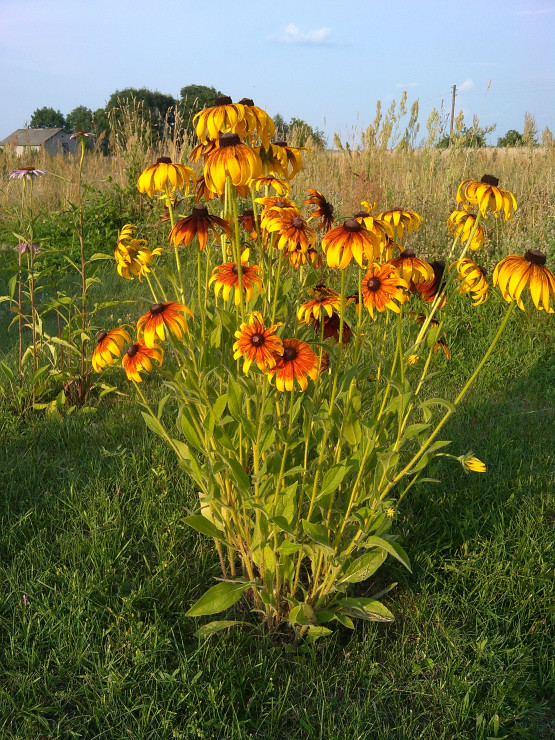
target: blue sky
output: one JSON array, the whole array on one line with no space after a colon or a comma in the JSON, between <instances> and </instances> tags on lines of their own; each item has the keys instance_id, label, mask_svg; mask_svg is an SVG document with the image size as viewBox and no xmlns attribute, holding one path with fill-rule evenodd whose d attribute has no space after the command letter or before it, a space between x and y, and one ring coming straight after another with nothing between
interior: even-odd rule
<instances>
[{"instance_id":1,"label":"blue sky","mask_svg":"<svg viewBox=\"0 0 555 740\"><path fill-rule=\"evenodd\" d=\"M142 0L0 0L0 139L26 124L37 107L50 106L66 114L81 103L93 109L100 108L117 88L146 87L177 96L181 87L192 83L216 87L236 100L248 96L272 115L279 112L287 119L296 116L325 131L330 141L337 131L345 141L373 121L377 98L385 109L407 89L409 103L419 97L421 137L432 106L450 111L452 84L458 87L456 111L463 110L468 125L476 113L482 124L498 123L490 144L509 129L522 130L525 111L534 114L540 133L546 125L555 133L555 0L426 1L388 0L304 0L272 2L236 0L149 2Z\"/></svg>"}]
</instances>

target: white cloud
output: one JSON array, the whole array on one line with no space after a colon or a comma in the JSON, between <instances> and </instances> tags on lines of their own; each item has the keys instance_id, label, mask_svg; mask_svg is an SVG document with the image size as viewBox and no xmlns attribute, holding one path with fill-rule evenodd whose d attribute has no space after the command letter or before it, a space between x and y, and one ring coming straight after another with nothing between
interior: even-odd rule
<instances>
[{"instance_id":1,"label":"white cloud","mask_svg":"<svg viewBox=\"0 0 555 740\"><path fill-rule=\"evenodd\" d=\"M530 15L536 16L537 15L543 15L549 13L555 12L555 7L549 7L541 9L534 9L518 11L514 14L521 16Z\"/></svg>"},{"instance_id":2,"label":"white cloud","mask_svg":"<svg viewBox=\"0 0 555 740\"><path fill-rule=\"evenodd\" d=\"M331 43L331 28L327 27L323 27L319 29L310 30L306 32L301 31L295 24L289 24L283 32L270 37L270 38L285 44L302 44L319 45Z\"/></svg>"},{"instance_id":3,"label":"white cloud","mask_svg":"<svg viewBox=\"0 0 555 740\"><path fill-rule=\"evenodd\" d=\"M474 83L472 79L466 79L462 84L457 86L457 92L463 93L471 90L475 87Z\"/></svg>"}]
</instances>

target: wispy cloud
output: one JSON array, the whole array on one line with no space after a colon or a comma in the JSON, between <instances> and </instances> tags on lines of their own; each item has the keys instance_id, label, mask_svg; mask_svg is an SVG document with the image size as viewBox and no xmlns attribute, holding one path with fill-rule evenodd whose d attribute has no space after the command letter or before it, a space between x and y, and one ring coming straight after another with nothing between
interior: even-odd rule
<instances>
[{"instance_id":1,"label":"wispy cloud","mask_svg":"<svg viewBox=\"0 0 555 740\"><path fill-rule=\"evenodd\" d=\"M471 78L465 80L462 84L457 86L457 92L463 93L471 90L476 86Z\"/></svg>"},{"instance_id":2,"label":"wispy cloud","mask_svg":"<svg viewBox=\"0 0 555 740\"><path fill-rule=\"evenodd\" d=\"M405 90L416 87L419 84L416 82L404 83L398 82L400 83L396 83L395 87L399 89Z\"/></svg>"},{"instance_id":3,"label":"wispy cloud","mask_svg":"<svg viewBox=\"0 0 555 740\"><path fill-rule=\"evenodd\" d=\"M548 8L536 9L532 9L517 11L516 10L515 15L522 16L534 16L547 14L555 11L555 7L546 7Z\"/></svg>"},{"instance_id":4,"label":"wispy cloud","mask_svg":"<svg viewBox=\"0 0 555 740\"><path fill-rule=\"evenodd\" d=\"M331 28L325 27L304 32L296 25L292 23L287 26L283 32L270 36L270 39L286 44L322 45L331 44Z\"/></svg>"}]
</instances>

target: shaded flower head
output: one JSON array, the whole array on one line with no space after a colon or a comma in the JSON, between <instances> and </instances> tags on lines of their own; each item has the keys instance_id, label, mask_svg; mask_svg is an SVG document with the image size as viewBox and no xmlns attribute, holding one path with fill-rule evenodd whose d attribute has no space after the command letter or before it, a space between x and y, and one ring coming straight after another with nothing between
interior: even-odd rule
<instances>
[{"instance_id":1,"label":"shaded flower head","mask_svg":"<svg viewBox=\"0 0 555 740\"><path fill-rule=\"evenodd\" d=\"M403 209L399 207L388 210L379 214L378 219L382 220L391 225L396 233L398 239L403 240L406 231L407 235L418 229L421 222L421 216L415 212Z\"/></svg>"},{"instance_id":2,"label":"shaded flower head","mask_svg":"<svg viewBox=\"0 0 555 740\"><path fill-rule=\"evenodd\" d=\"M275 356L275 366L267 371L271 383L274 378L276 387L279 391L293 391L294 381L296 379L302 392L307 389L309 376L314 382L318 377L320 362L318 357L308 343L292 338L283 340L283 351Z\"/></svg>"},{"instance_id":3,"label":"shaded flower head","mask_svg":"<svg viewBox=\"0 0 555 740\"><path fill-rule=\"evenodd\" d=\"M232 288L234 291L234 299L235 305L239 305L241 297L238 267L236 263L224 263L214 268L212 276L209 281L209 285L215 282L214 292L217 298L221 290L223 298L227 302ZM247 263L249 258L249 250L246 248L241 256L241 281L243 290L246 295L246 300L249 302L253 299L255 287L260 292L262 284L259 274L260 268L256 265L249 266Z\"/></svg>"},{"instance_id":4,"label":"shaded flower head","mask_svg":"<svg viewBox=\"0 0 555 740\"><path fill-rule=\"evenodd\" d=\"M127 279L133 279L133 275L137 276L141 281L144 274L150 272L149 265L155 256L162 254L162 248L157 248L151 251L148 247L148 242L143 239L134 239L133 232L136 227L131 224L126 224L120 231L116 248L114 255L116 262L118 274Z\"/></svg>"},{"instance_id":5,"label":"shaded flower head","mask_svg":"<svg viewBox=\"0 0 555 740\"><path fill-rule=\"evenodd\" d=\"M457 210L452 213L448 219L447 224L449 232L455 237L459 237L461 243L465 244L470 237L476 221L476 217L465 210ZM478 224L469 246L474 251L483 246L485 242L485 231L482 224Z\"/></svg>"},{"instance_id":6,"label":"shaded flower head","mask_svg":"<svg viewBox=\"0 0 555 740\"><path fill-rule=\"evenodd\" d=\"M233 104L232 99L228 96L224 95L218 97L215 101L213 106L202 110L194 116L193 121L197 135L201 142L206 144L209 139L213 140L217 139L224 133L232 131L233 128L245 118L246 113L245 106L239 103Z\"/></svg>"},{"instance_id":7,"label":"shaded flower head","mask_svg":"<svg viewBox=\"0 0 555 740\"><path fill-rule=\"evenodd\" d=\"M274 176L270 174L268 175L264 175L254 178L252 184L258 193L264 187L270 187L275 191L278 196L287 196L290 191L290 187L287 182Z\"/></svg>"},{"instance_id":8,"label":"shaded flower head","mask_svg":"<svg viewBox=\"0 0 555 740\"><path fill-rule=\"evenodd\" d=\"M262 372L266 372L276 365L276 355L280 355L283 350L283 342L275 333L276 329L282 325L280 321L266 329L261 314L254 311L249 317L247 322L241 324L239 330L235 332L236 341L233 346L234 354L234 359L244 358L243 371L246 375L254 361Z\"/></svg>"},{"instance_id":9,"label":"shaded flower head","mask_svg":"<svg viewBox=\"0 0 555 740\"><path fill-rule=\"evenodd\" d=\"M254 104L253 100L249 98L244 98L237 104L245 107L245 113L244 118L231 127L233 132L238 134L242 139L249 136L253 143L259 137L264 147L268 146L270 140L275 132L275 126L273 121L269 115L262 109Z\"/></svg>"},{"instance_id":10,"label":"shaded flower head","mask_svg":"<svg viewBox=\"0 0 555 740\"><path fill-rule=\"evenodd\" d=\"M218 238L216 227L221 228L229 237L231 234L231 228L227 221L217 216L210 215L206 206L202 204L198 204L193 207L191 215L179 220L170 232L169 236L169 240L177 247L182 244L186 246L190 245L196 235L197 236L200 249L204 250L208 242L209 232L212 232L214 238Z\"/></svg>"},{"instance_id":11,"label":"shaded flower head","mask_svg":"<svg viewBox=\"0 0 555 740\"><path fill-rule=\"evenodd\" d=\"M340 315L334 310L330 316L323 316L323 339L332 338L338 343L339 342L340 324ZM349 325L344 320L343 324L342 337L342 344L345 345L351 341L353 333ZM316 320L314 323L314 328L317 333L321 333L322 325L320 320Z\"/></svg>"},{"instance_id":12,"label":"shaded flower head","mask_svg":"<svg viewBox=\"0 0 555 740\"><path fill-rule=\"evenodd\" d=\"M436 260L429 264L432 267L434 276L432 280L430 281L418 283L412 283L411 290L418 292L422 300L429 303L433 302L438 292L443 289L445 283L441 283L445 269L445 262L442 260ZM443 308L446 302L446 296L444 295L441 300L440 304L437 308Z\"/></svg>"},{"instance_id":13,"label":"shaded flower head","mask_svg":"<svg viewBox=\"0 0 555 740\"><path fill-rule=\"evenodd\" d=\"M31 252L35 254L40 251L40 245L37 243L28 244L30 243L20 243L12 248L17 251L21 254L25 253L27 251Z\"/></svg>"},{"instance_id":14,"label":"shaded flower head","mask_svg":"<svg viewBox=\"0 0 555 740\"><path fill-rule=\"evenodd\" d=\"M324 236L322 240L322 249L326 255L328 266L344 269L349 265L353 258L363 268L368 261L380 258L380 243L377 237L366 229L357 221L351 218L346 220L341 224L330 229Z\"/></svg>"},{"instance_id":15,"label":"shaded flower head","mask_svg":"<svg viewBox=\"0 0 555 740\"><path fill-rule=\"evenodd\" d=\"M138 336L141 337L144 333L144 343L147 348L151 348L156 347L156 337L164 342L166 329L180 341L183 335L187 330L187 322L185 316L187 313L192 319L193 315L189 308L177 302L169 301L169 302L156 304L152 306L146 314L139 318L137 325Z\"/></svg>"},{"instance_id":16,"label":"shaded flower head","mask_svg":"<svg viewBox=\"0 0 555 740\"><path fill-rule=\"evenodd\" d=\"M229 177L234 186L246 186L253 178L257 177L261 169L260 159L252 148L242 142L237 134L231 133L225 133L220 136L218 148L206 157L204 167L204 176L207 187L218 195L223 195L225 188L226 177Z\"/></svg>"},{"instance_id":17,"label":"shaded flower head","mask_svg":"<svg viewBox=\"0 0 555 740\"><path fill-rule=\"evenodd\" d=\"M503 211L505 221L512 219L512 212L517 209L516 199L512 193L499 187L499 180L495 176L489 175L484 175L480 181L469 179L462 182L457 191L456 200L462 204L465 209L473 205L477 205L484 218L489 207L497 219L500 212Z\"/></svg>"},{"instance_id":18,"label":"shaded flower head","mask_svg":"<svg viewBox=\"0 0 555 740\"><path fill-rule=\"evenodd\" d=\"M388 242L393 240L394 232L393 226L383 219L371 216L366 210L357 211L353 216L353 218L361 223L368 230L377 236L380 241L381 247L383 252Z\"/></svg>"},{"instance_id":19,"label":"shaded flower head","mask_svg":"<svg viewBox=\"0 0 555 740\"><path fill-rule=\"evenodd\" d=\"M472 305L475 306L485 303L489 295L489 285L486 276L486 272L484 268L476 264L468 258L464 258L457 261L451 265L450 269L455 266L457 270L457 278L459 285L459 294L471 293L474 299Z\"/></svg>"},{"instance_id":20,"label":"shaded flower head","mask_svg":"<svg viewBox=\"0 0 555 740\"><path fill-rule=\"evenodd\" d=\"M309 262L312 264L315 269L319 269L323 263L321 256L313 247L310 247L304 252L300 245L297 245L294 250L288 250L286 253L288 264L295 269L298 269Z\"/></svg>"},{"instance_id":21,"label":"shaded flower head","mask_svg":"<svg viewBox=\"0 0 555 740\"><path fill-rule=\"evenodd\" d=\"M406 292L409 288L408 284L399 274L396 268L388 263L382 265L374 263L362 280L362 296L363 304L374 319L374 308L381 313L387 309L400 313L400 307L394 302L403 303L408 299Z\"/></svg>"},{"instance_id":22,"label":"shaded flower head","mask_svg":"<svg viewBox=\"0 0 555 740\"><path fill-rule=\"evenodd\" d=\"M307 188L306 190L310 197L303 202L306 204L315 205L316 209L310 215L311 218L322 218L321 223L316 227L326 232L332 227L334 219L333 213L334 211L334 206L326 200L322 193L315 189L311 188Z\"/></svg>"},{"instance_id":23,"label":"shaded flower head","mask_svg":"<svg viewBox=\"0 0 555 740\"><path fill-rule=\"evenodd\" d=\"M117 328L106 332L102 331L97 334L97 344L93 352L92 358L91 362L94 370L99 374L106 365L112 365L115 358L120 358L124 343L131 341L131 337L127 331L121 328Z\"/></svg>"},{"instance_id":24,"label":"shaded flower head","mask_svg":"<svg viewBox=\"0 0 555 740\"><path fill-rule=\"evenodd\" d=\"M23 178L29 180L33 179L34 177L46 174L46 170L39 169L32 166L25 166L13 170L10 172L9 177L11 179L17 178L18 180Z\"/></svg>"},{"instance_id":25,"label":"shaded flower head","mask_svg":"<svg viewBox=\"0 0 555 740\"><path fill-rule=\"evenodd\" d=\"M244 209L242 213L238 218L243 228L250 236L251 240L255 240L257 237L257 225L258 227L259 231L261 227L259 215L255 218L254 210L250 209Z\"/></svg>"},{"instance_id":26,"label":"shaded flower head","mask_svg":"<svg viewBox=\"0 0 555 740\"><path fill-rule=\"evenodd\" d=\"M405 249L399 257L392 259L388 262L396 268L407 283L412 283L416 285L420 283L427 283L434 280L434 271L431 265L427 262L417 257L414 251Z\"/></svg>"},{"instance_id":27,"label":"shaded flower head","mask_svg":"<svg viewBox=\"0 0 555 740\"><path fill-rule=\"evenodd\" d=\"M327 291L320 293L314 298L302 304L297 311L297 317L299 321L304 321L307 325L315 321L319 320L321 315L326 314L331 317L335 309L339 311L341 307L341 297L339 293L328 288Z\"/></svg>"},{"instance_id":28,"label":"shaded flower head","mask_svg":"<svg viewBox=\"0 0 555 740\"><path fill-rule=\"evenodd\" d=\"M301 150L306 151L306 147L290 147L285 140L281 140L261 147L257 150L264 165L272 172L288 180L292 179L302 168L302 163Z\"/></svg>"},{"instance_id":29,"label":"shaded flower head","mask_svg":"<svg viewBox=\"0 0 555 740\"><path fill-rule=\"evenodd\" d=\"M544 310L548 313L555 313L551 305L551 298L555 299L555 276L546 266L546 256L539 250L533 249L528 251L523 255L510 255L501 260L495 268L493 275L493 285L498 284L504 299L508 302L515 300L520 309L524 311L524 305L522 301L522 293L525 287L528 286L533 302L538 310Z\"/></svg>"},{"instance_id":30,"label":"shaded flower head","mask_svg":"<svg viewBox=\"0 0 555 740\"><path fill-rule=\"evenodd\" d=\"M137 185L139 192L146 193L149 197L153 198L156 193L166 193L166 191L173 193L178 190L185 194L189 192L190 187L195 184L196 178L194 171L189 167L185 165L174 163L167 157L160 157L155 164L148 166L141 174L138 179Z\"/></svg>"},{"instance_id":31,"label":"shaded flower head","mask_svg":"<svg viewBox=\"0 0 555 740\"><path fill-rule=\"evenodd\" d=\"M163 358L163 349L157 345L149 348L144 342L139 339L128 347L122 358L122 364L129 379L139 383L143 381L140 375L141 371L149 372L152 368L152 359L157 361L161 366Z\"/></svg>"}]
</instances>

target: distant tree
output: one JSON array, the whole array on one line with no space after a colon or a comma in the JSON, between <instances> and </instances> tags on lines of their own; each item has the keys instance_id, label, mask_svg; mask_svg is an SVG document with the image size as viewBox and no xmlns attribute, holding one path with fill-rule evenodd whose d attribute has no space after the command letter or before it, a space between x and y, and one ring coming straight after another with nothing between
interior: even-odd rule
<instances>
[{"instance_id":1,"label":"distant tree","mask_svg":"<svg viewBox=\"0 0 555 740\"><path fill-rule=\"evenodd\" d=\"M215 88L201 85L195 85L191 84L181 88L178 106L181 119L185 128L189 128L192 124L192 120L195 114L207 107L212 107L216 99L224 94Z\"/></svg>"},{"instance_id":2,"label":"distant tree","mask_svg":"<svg viewBox=\"0 0 555 740\"><path fill-rule=\"evenodd\" d=\"M104 154L108 154L109 148L110 125L108 116L104 108L98 108L92 115L92 121L91 130L95 135L96 141L100 143L101 148Z\"/></svg>"},{"instance_id":3,"label":"distant tree","mask_svg":"<svg viewBox=\"0 0 555 740\"><path fill-rule=\"evenodd\" d=\"M30 123L30 128L64 128L66 124L64 116L59 110L57 111L50 107L44 107L42 108L36 109L32 115Z\"/></svg>"},{"instance_id":4,"label":"distant tree","mask_svg":"<svg viewBox=\"0 0 555 740\"><path fill-rule=\"evenodd\" d=\"M112 114L116 120L120 120L122 109L131 105L140 105L150 125L152 137L156 140L163 135L166 122L171 128L174 124L176 100L171 96L144 88L137 89L133 88L127 88L123 90L116 90L110 97L105 108L107 114Z\"/></svg>"},{"instance_id":5,"label":"distant tree","mask_svg":"<svg viewBox=\"0 0 555 740\"><path fill-rule=\"evenodd\" d=\"M524 128L522 138L522 142L524 146L531 147L538 145L538 130L534 116L528 112L526 112L524 118Z\"/></svg>"},{"instance_id":6,"label":"distant tree","mask_svg":"<svg viewBox=\"0 0 555 740\"><path fill-rule=\"evenodd\" d=\"M281 114L277 112L277 114L273 116L273 119L275 127L275 134L278 139L286 139L289 131L289 126Z\"/></svg>"},{"instance_id":7,"label":"distant tree","mask_svg":"<svg viewBox=\"0 0 555 740\"><path fill-rule=\"evenodd\" d=\"M92 110L83 105L80 105L73 109L66 117L66 126L67 130L72 132L79 131L84 131L91 132L93 127L93 115Z\"/></svg>"},{"instance_id":8,"label":"distant tree","mask_svg":"<svg viewBox=\"0 0 555 740\"><path fill-rule=\"evenodd\" d=\"M294 140L297 146L311 145L320 148L325 148L327 144L324 132L311 126L305 121L294 116L289 122L287 135Z\"/></svg>"},{"instance_id":9,"label":"distant tree","mask_svg":"<svg viewBox=\"0 0 555 740\"><path fill-rule=\"evenodd\" d=\"M523 138L521 133L516 130L511 129L503 136L498 138L497 147L511 147L522 146L523 142Z\"/></svg>"}]
</instances>

